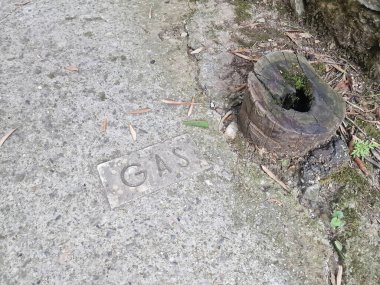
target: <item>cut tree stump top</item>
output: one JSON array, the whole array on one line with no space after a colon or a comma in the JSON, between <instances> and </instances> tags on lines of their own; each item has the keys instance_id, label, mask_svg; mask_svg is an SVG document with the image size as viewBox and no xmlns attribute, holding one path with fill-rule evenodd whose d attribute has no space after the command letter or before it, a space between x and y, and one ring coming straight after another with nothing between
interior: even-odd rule
<instances>
[{"instance_id":1,"label":"cut tree stump top","mask_svg":"<svg viewBox=\"0 0 380 285\"><path fill-rule=\"evenodd\" d=\"M281 155L303 155L320 145L325 143L330 139L344 119L345 113L345 103L342 97L338 94L321 79L304 57L290 52L278 51L269 54L263 57L255 64L254 71L249 74L248 79L249 94L244 99L239 116L239 124L244 134L252 139L257 145L262 146Z\"/></svg>"}]
</instances>

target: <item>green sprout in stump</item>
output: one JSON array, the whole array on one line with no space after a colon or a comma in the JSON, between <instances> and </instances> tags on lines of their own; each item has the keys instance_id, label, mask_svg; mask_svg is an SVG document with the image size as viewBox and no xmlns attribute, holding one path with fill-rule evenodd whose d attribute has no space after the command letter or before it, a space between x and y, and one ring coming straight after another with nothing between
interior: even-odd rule
<instances>
[{"instance_id":1,"label":"green sprout in stump","mask_svg":"<svg viewBox=\"0 0 380 285\"><path fill-rule=\"evenodd\" d=\"M291 93L287 94L282 100L282 107L287 110L292 109L299 112L307 112L310 110L313 100L314 100L312 88L311 84L308 79L303 73L299 67L295 66L290 70L286 70L282 71L283 76L287 83L295 89L295 93Z\"/></svg>"}]
</instances>

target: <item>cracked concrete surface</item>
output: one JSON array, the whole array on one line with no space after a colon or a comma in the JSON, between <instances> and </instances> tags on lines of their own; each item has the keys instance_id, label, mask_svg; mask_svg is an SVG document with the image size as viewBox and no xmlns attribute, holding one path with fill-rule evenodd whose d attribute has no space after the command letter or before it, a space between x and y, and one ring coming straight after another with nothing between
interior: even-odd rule
<instances>
[{"instance_id":1,"label":"cracked concrete surface","mask_svg":"<svg viewBox=\"0 0 380 285\"><path fill-rule=\"evenodd\" d=\"M0 148L0 284L327 284L328 263L333 251L324 236L321 225L309 218L307 212L293 196L284 196L282 190L264 175L254 163L235 153L215 127L218 122L209 107L209 100L221 100L217 93L204 92L204 74L227 68L230 59L224 55L227 47L216 46L200 55L188 55L188 47L207 46L208 21L218 15L217 8L223 8L225 17L233 17L233 8L222 0L196 4L185 1L109 0L105 1L35 0L19 7L19 1L0 0L0 136L10 129L19 128ZM188 132L195 144L212 168L187 180L174 184L111 211L96 169L96 165ZM198 103L191 118L208 120L212 127L208 129L199 129L183 126L182 121L187 118L187 107L172 107L159 102L165 98L190 101L193 96ZM128 115L129 111L148 107L153 111L139 116ZM209 86L224 86L219 77L207 78ZM130 136L128 126L130 122L138 132L136 143ZM101 125L105 117L108 121L107 132L102 132ZM220 60L195 61L209 55ZM64 67L77 65L79 72L69 71ZM282 200L281 205L272 202ZM183 36L187 31L189 38Z\"/></svg>"}]
</instances>

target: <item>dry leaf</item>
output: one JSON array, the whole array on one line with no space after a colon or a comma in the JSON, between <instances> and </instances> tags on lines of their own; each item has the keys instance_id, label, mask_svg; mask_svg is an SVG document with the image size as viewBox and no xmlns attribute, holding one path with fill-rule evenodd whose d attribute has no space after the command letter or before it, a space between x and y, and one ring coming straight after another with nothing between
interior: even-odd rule
<instances>
[{"instance_id":1,"label":"dry leaf","mask_svg":"<svg viewBox=\"0 0 380 285\"><path fill-rule=\"evenodd\" d=\"M0 141L0 147L2 146L5 141L9 138L14 131L16 131L17 128L16 128L12 130L11 130L2 137Z\"/></svg>"},{"instance_id":2,"label":"dry leaf","mask_svg":"<svg viewBox=\"0 0 380 285\"><path fill-rule=\"evenodd\" d=\"M343 268L342 265L338 265L338 271L337 275L336 282L337 285L341 285L342 281Z\"/></svg>"},{"instance_id":3,"label":"dry leaf","mask_svg":"<svg viewBox=\"0 0 380 285\"><path fill-rule=\"evenodd\" d=\"M130 115L137 115L146 113L151 111L151 109L149 108L143 108L141 109L133 110L127 113Z\"/></svg>"},{"instance_id":4,"label":"dry leaf","mask_svg":"<svg viewBox=\"0 0 380 285\"><path fill-rule=\"evenodd\" d=\"M79 70L79 68L78 67L74 65L70 65L70 66L65 67L66 70L72 72L78 72Z\"/></svg>"},{"instance_id":5,"label":"dry leaf","mask_svg":"<svg viewBox=\"0 0 380 285\"><path fill-rule=\"evenodd\" d=\"M344 74L340 82L335 86L334 90L345 92L348 91L352 91L353 85L353 81L352 76L348 74Z\"/></svg>"},{"instance_id":6,"label":"dry leaf","mask_svg":"<svg viewBox=\"0 0 380 285\"><path fill-rule=\"evenodd\" d=\"M193 96L190 107L189 108L187 116L190 117L192 113L194 106L194 98Z\"/></svg>"},{"instance_id":7,"label":"dry leaf","mask_svg":"<svg viewBox=\"0 0 380 285\"><path fill-rule=\"evenodd\" d=\"M160 101L166 104L173 105L182 105L189 106L193 103L191 102L176 101L169 99L164 99ZM196 104L195 102L194 104Z\"/></svg>"},{"instance_id":8,"label":"dry leaf","mask_svg":"<svg viewBox=\"0 0 380 285\"><path fill-rule=\"evenodd\" d=\"M287 193L290 193L290 191L287 185L282 182L279 178L265 166L263 165L261 165L262 170L271 178L276 182L284 189L285 189Z\"/></svg>"},{"instance_id":9,"label":"dry leaf","mask_svg":"<svg viewBox=\"0 0 380 285\"><path fill-rule=\"evenodd\" d=\"M192 54L197 54L201 52L201 51L205 48L202 47L198 48L194 50L191 52L189 53Z\"/></svg>"},{"instance_id":10,"label":"dry leaf","mask_svg":"<svg viewBox=\"0 0 380 285\"><path fill-rule=\"evenodd\" d=\"M359 157L356 157L353 159L354 161L362 172L367 176L369 176L369 173L364 163Z\"/></svg>"},{"instance_id":11,"label":"dry leaf","mask_svg":"<svg viewBox=\"0 0 380 285\"><path fill-rule=\"evenodd\" d=\"M132 137L133 141L136 141L137 139L137 134L131 123L129 123L129 130Z\"/></svg>"},{"instance_id":12,"label":"dry leaf","mask_svg":"<svg viewBox=\"0 0 380 285\"><path fill-rule=\"evenodd\" d=\"M106 117L102 122L101 126L101 130L104 132L106 132L108 127L108 120Z\"/></svg>"}]
</instances>

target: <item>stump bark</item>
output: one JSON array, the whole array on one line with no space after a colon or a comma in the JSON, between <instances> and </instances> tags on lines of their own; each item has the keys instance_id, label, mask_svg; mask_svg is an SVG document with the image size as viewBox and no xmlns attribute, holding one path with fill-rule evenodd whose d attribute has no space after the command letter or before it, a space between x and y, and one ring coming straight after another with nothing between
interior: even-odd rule
<instances>
[{"instance_id":1,"label":"stump bark","mask_svg":"<svg viewBox=\"0 0 380 285\"><path fill-rule=\"evenodd\" d=\"M304 57L288 52L279 51L271 53L263 57L255 64L254 71L249 74L248 79L249 94L245 96L239 115L239 125L244 135L252 139L254 143L281 156L287 155L300 156L325 143L330 139L344 119L345 113L345 103L341 96L326 84L317 74Z\"/></svg>"}]
</instances>

